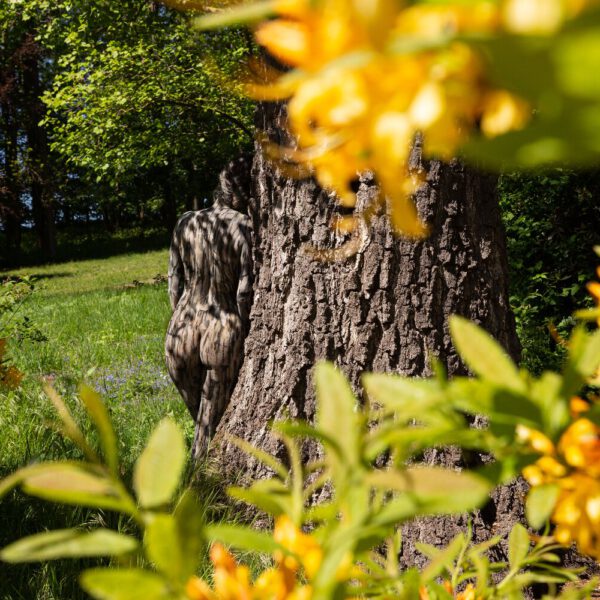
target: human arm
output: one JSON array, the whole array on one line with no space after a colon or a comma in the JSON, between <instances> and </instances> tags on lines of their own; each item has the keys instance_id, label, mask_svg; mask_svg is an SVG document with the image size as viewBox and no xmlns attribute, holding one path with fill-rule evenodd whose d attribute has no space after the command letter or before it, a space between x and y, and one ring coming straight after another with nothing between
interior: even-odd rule
<instances>
[{"instance_id":1,"label":"human arm","mask_svg":"<svg viewBox=\"0 0 600 600\"><path fill-rule=\"evenodd\" d=\"M179 251L176 235L177 229L173 236L170 248L168 274L168 289L171 307L174 311L183 293L184 287L184 276L183 263Z\"/></svg>"},{"instance_id":2,"label":"human arm","mask_svg":"<svg viewBox=\"0 0 600 600\"><path fill-rule=\"evenodd\" d=\"M252 300L252 286L253 280L250 231L248 226L244 224L241 233L239 253L240 261L240 271L237 292L237 301L238 311L242 321L244 331L246 335L249 326L249 316Z\"/></svg>"}]
</instances>

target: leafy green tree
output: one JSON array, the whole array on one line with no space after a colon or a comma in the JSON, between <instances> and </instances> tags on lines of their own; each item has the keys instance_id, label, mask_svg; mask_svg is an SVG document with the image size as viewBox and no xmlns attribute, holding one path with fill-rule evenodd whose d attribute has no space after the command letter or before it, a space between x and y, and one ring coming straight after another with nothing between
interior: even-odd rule
<instances>
[{"instance_id":1,"label":"leafy green tree","mask_svg":"<svg viewBox=\"0 0 600 600\"><path fill-rule=\"evenodd\" d=\"M30 4L31 11L36 5L52 14L42 40L57 53L57 70L52 86L42 96L48 110L44 123L52 132L51 148L64 157L69 167L83 169L88 180L108 185L112 192L112 199L128 206L131 185L139 186L140 179L149 179L162 190L161 216L168 222L174 222L179 208L180 188L205 189L211 185L211 176L228 158L251 140L251 103L222 86L222 78L229 74L250 50L248 40L238 29L216 34L197 35L191 31L186 18L156 3L123 2L117 4L100 1L51 3L44 1ZM134 212L140 213L139 198L134 200ZM186 203L194 204L192 196Z\"/></svg>"},{"instance_id":2,"label":"leafy green tree","mask_svg":"<svg viewBox=\"0 0 600 600\"><path fill-rule=\"evenodd\" d=\"M224 79L230 79L245 55L252 51L248 36L240 30L202 34L193 33L186 17L155 2L50 1L40 0L0 2L0 116L0 217L10 260L15 263L22 223L31 216L37 229L43 259L52 259L55 254L55 222L68 223L76 219L101 219L110 228L159 216L161 223L172 224L182 208L198 208L211 192L221 165L251 142L252 103L237 94L233 85L222 86Z\"/></svg>"}]
</instances>

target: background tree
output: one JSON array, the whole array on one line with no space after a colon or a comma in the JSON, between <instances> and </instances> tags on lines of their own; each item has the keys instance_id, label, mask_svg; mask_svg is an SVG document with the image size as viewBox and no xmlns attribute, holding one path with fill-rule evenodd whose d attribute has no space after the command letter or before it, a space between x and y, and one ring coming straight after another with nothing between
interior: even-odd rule
<instances>
[{"instance_id":1,"label":"background tree","mask_svg":"<svg viewBox=\"0 0 600 600\"><path fill-rule=\"evenodd\" d=\"M3 139L3 226L13 264L20 230L30 216L38 230L42 260L52 259L55 253L54 225L81 222L101 224L110 230L133 224L157 224L169 228L184 208L199 208L212 191L221 165L250 142L251 103L237 95L233 85L222 85L250 49L248 35L236 29L221 33L196 34L188 26L187 18L157 3L53 2L38 0L26 3L3 3L2 89Z\"/></svg>"},{"instance_id":2,"label":"background tree","mask_svg":"<svg viewBox=\"0 0 600 600\"><path fill-rule=\"evenodd\" d=\"M68 24L69 31L52 31L49 35L69 40L69 51L62 59L70 66L56 76L53 87L44 97L49 110L47 121L53 132L53 148L67 158L67 165L85 169L88 177L112 187L115 202L109 207L102 205L108 217L123 206L123 195L127 196L125 206L133 199L122 191L139 184L141 178L153 181L161 190L162 202L159 209L162 219L172 226L181 205L176 199L184 195L186 206L191 207L212 191L216 167L252 137L247 126L251 106L218 84L219 69L230 70L248 51L247 40L240 31L196 36L189 30L186 19L161 5L131 3L105 9L93 19L94 7L85 2L80 16ZM97 34L102 22L102 36ZM183 195L183 187L190 188Z\"/></svg>"},{"instance_id":3,"label":"background tree","mask_svg":"<svg viewBox=\"0 0 600 600\"><path fill-rule=\"evenodd\" d=\"M54 256L56 249L54 221L52 165L54 158L49 152L47 132L41 124L45 111L40 97L48 81L50 68L47 56L37 38L39 22L37 18L23 19L20 10L11 3L3 3L0 7L0 21L2 29L2 43L0 49L0 109L2 113L2 124L0 134L3 143L2 188L1 216L6 230L6 251L18 253L20 242L20 225L24 216L30 211L42 253L50 259Z\"/></svg>"}]
</instances>

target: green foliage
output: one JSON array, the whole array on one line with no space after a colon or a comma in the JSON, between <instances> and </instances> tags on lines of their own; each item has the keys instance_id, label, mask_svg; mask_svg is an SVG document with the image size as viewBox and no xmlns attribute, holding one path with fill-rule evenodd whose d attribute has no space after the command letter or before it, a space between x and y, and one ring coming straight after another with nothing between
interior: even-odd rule
<instances>
[{"instance_id":1,"label":"green foliage","mask_svg":"<svg viewBox=\"0 0 600 600\"><path fill-rule=\"evenodd\" d=\"M309 577L314 599L356 596L414 598L415 590L427 589L431 599L453 597L436 581L442 576L455 591L468 583L484 598L522 598L522 589L535 583L547 584L555 598L557 584L577 581L577 573L559 566L558 546L542 537L534 543L523 525L515 524L508 539L508 563L490 561L488 551L503 540L497 537L477 546L462 532L443 550L420 543L419 550L431 560L421 573L399 569L395 533L399 524L419 516L467 512L486 503L491 488L516 476L521 466L532 462L529 449L516 440L516 425L527 425L557 439L569 424L568 402L600 364L600 332L590 333L580 326L572 334L566 364L561 374L547 372L538 378L517 369L494 340L476 326L455 316L449 323L456 347L477 377L423 380L376 374L364 375L364 385L369 401L361 408L343 375L329 362L316 365L317 417L315 425L296 422L275 423L274 430L288 448L289 470L273 456L253 452L274 470L272 479L256 481L248 488L231 488L231 495L252 504L279 518L283 515L298 529L308 525L320 557ZM181 599L198 566L198 558L208 541L218 540L244 550L280 556L297 551L264 533L238 525L204 525L194 494L187 489L174 501L185 464L184 440L176 425L167 418L159 423L134 466L133 495L120 478L114 433L98 396L85 386L81 391L82 404L98 434L101 453L94 448L69 407L52 390L48 391L59 418L58 428L78 447L85 460L40 463L20 469L0 484L1 495L19 485L24 492L48 500L115 510L132 518L144 533L142 546L129 536L99 528L89 532L65 530L36 534L5 547L0 558L15 562L77 556L143 553L147 566L87 569L81 577L82 587L95 598L113 600L140 598ZM492 454L496 464L472 472L410 464L427 448L454 444ZM557 491L548 485L530 496L526 510L532 525L540 528L550 515ZM318 461L302 465L299 445L308 437L321 444L323 452ZM471 429L467 415L484 415L490 424L488 429ZM361 576L343 576L349 558L361 571ZM583 598L590 588L573 588L566 597ZM320 490L328 500L312 506L310 499ZM387 546L386 557L375 550ZM381 467L381 456L389 457Z\"/></svg>"},{"instance_id":2,"label":"green foliage","mask_svg":"<svg viewBox=\"0 0 600 600\"><path fill-rule=\"evenodd\" d=\"M562 595L555 596L557 584L567 581L577 581L577 576L567 569L559 567L560 557L556 552L561 548L543 538L533 544L527 531L521 524L515 524L511 531L508 540L508 564L490 561L489 554L502 540L497 536L479 545L472 545L470 531L467 535L460 533L443 550L423 543L418 544L418 550L429 558L430 562L423 571L423 578L430 582L434 593L431 598L454 598L448 592L433 582L435 577L444 577L451 585L453 589L464 586L465 582L471 582L477 597L496 599L504 598L517 599L523 598L522 592L524 588L536 583L548 584L554 593L543 598L562 598ZM573 589L574 598L587 598L596 581L592 585Z\"/></svg>"},{"instance_id":3,"label":"green foliage","mask_svg":"<svg viewBox=\"0 0 600 600\"><path fill-rule=\"evenodd\" d=\"M237 93L235 84L223 85L252 50L250 38L241 30L199 35L191 30L186 17L158 3L129 0L113 4L102 0L16 1L0 5L0 28L5 32L0 50L0 66L4 82L1 97L3 119L0 125L0 166L3 194L0 204L1 223L9 253L0 262L12 265L19 264L20 231L25 220L33 220L37 232L54 236L54 222L101 221L112 230L124 225L157 223L173 225L179 212L202 204L211 194L223 164L252 145L252 103ZM47 247L41 260L54 259ZM49 213L42 219L41 201Z\"/></svg>"},{"instance_id":4,"label":"green foliage","mask_svg":"<svg viewBox=\"0 0 600 600\"><path fill-rule=\"evenodd\" d=\"M164 333L170 314L165 279L155 278L159 274L166 275L168 258L166 250L132 253L138 238L124 231L110 237L73 235L71 239L76 256L90 256L92 246L100 247L102 255L112 239L117 254L110 258L64 262L60 264L33 267L5 274L11 276L36 276L35 291L25 299L18 314L30 315L48 339L40 343L26 339L18 343L7 342L10 360L26 375L19 389L0 393L3 408L0 414L0 428L3 434L0 443L0 478L31 461L65 459L79 460L82 455L45 424L53 415L52 407L42 395L40 378L50 378L73 413L93 448L100 452L99 433L81 417L84 409L75 399L79 381L84 381L101 393L115 430L122 476L129 482L132 477L133 465L151 431L163 416L170 415L183 425L187 443L191 442L193 429L186 410L164 367ZM61 506L12 492L2 500L3 525L0 529L0 548L15 539L37 533L43 529L88 528L101 523L127 535L135 534L135 527L125 518L103 510L72 505ZM92 561L59 560L44 564L2 566L3 584L2 597L11 600L34 598L41 600L83 600L86 596L77 583L77 574ZM219 520L230 511L223 505L220 481L204 476L200 494L200 514L212 520ZM202 555L203 566L209 560Z\"/></svg>"},{"instance_id":5,"label":"green foliage","mask_svg":"<svg viewBox=\"0 0 600 600\"><path fill-rule=\"evenodd\" d=\"M516 318L517 332L522 345L522 365L538 375L545 369L560 369L566 350L550 336L548 325L552 323L561 337L567 338L574 322L571 316L576 309L590 302L584 284L591 280L596 266L596 258L591 249L597 241L597 232L600 225L600 215L594 199L600 192L600 179L595 171L573 172L561 168L536 174L518 174L502 175L499 188L503 222L506 228L510 275L510 302Z\"/></svg>"},{"instance_id":6,"label":"green foliage","mask_svg":"<svg viewBox=\"0 0 600 600\"><path fill-rule=\"evenodd\" d=\"M134 538L104 529L100 529L87 533L72 529L41 533L25 538L13 544L0 554L0 559L11 563L52 560L67 557L110 556L115 556L132 552L136 550L138 543Z\"/></svg>"},{"instance_id":7,"label":"green foliage","mask_svg":"<svg viewBox=\"0 0 600 600\"><path fill-rule=\"evenodd\" d=\"M538 486L529 491L526 503L526 516L528 521L534 529L541 529L549 519L552 511L556 503L560 489L556 484L548 484L546 485Z\"/></svg>"},{"instance_id":8,"label":"green foliage","mask_svg":"<svg viewBox=\"0 0 600 600\"><path fill-rule=\"evenodd\" d=\"M474 373L500 386L508 388L518 393L523 392L524 384L515 365L503 349L496 344L485 332L469 321L455 316L450 322L450 329L455 347Z\"/></svg>"},{"instance_id":9,"label":"green foliage","mask_svg":"<svg viewBox=\"0 0 600 600\"><path fill-rule=\"evenodd\" d=\"M52 87L43 97L49 111L45 123L53 132L53 149L67 158L67 164L91 170L98 181L105 178L115 184L122 181L124 175L186 159L195 162L199 171L211 169L211 161L221 162L248 139L251 105L220 85L218 67L231 76L233 67L249 52L247 38L239 31L225 32L221 35L194 35L188 27L186 18L162 6L129 2L113 5L102 2L76 2L76 10L70 10L71 2L53 3L41 0L28 6L28 10L44 10L54 17L41 36L47 46L59 51L59 68Z\"/></svg>"},{"instance_id":10,"label":"green foliage","mask_svg":"<svg viewBox=\"0 0 600 600\"><path fill-rule=\"evenodd\" d=\"M132 597L134 582L138 588L136 593L150 593L160 582L164 591L173 585L177 585L178 592L165 597L181 598L183 584L195 571L197 554L191 556L187 562L182 558L194 543L179 544L181 540L190 536L196 537L200 531L188 527L187 519L191 511L189 506L180 507L173 515L148 508L168 504L180 481L184 462L183 443L179 430L168 418L160 422L136 464L134 480L137 502L126 490L119 477L118 470L101 462L98 455L90 448L72 414L60 399L55 398L62 431L86 455L87 461L41 463L21 469L3 482L0 493L5 494L19 484L25 493L48 500L115 510L131 516L145 529L144 545L148 558L165 575L163 579L140 570L108 571L96 570L85 573L82 581L84 588L97 598ZM93 550L93 541L99 541L95 555L117 555L137 550L137 543L128 537L101 529L85 534L69 531L51 532L30 536L5 549L1 557L13 561L52 559L74 556L88 556ZM107 425L103 419L98 419L98 405L89 401L90 392L83 389L88 400L83 402L86 408L92 407L92 419L100 434L105 455L112 456L112 435L107 437ZM122 579L124 584L114 591L115 582ZM190 500L185 497L181 501L189 504Z\"/></svg>"},{"instance_id":11,"label":"green foliage","mask_svg":"<svg viewBox=\"0 0 600 600\"><path fill-rule=\"evenodd\" d=\"M144 451L137 462L134 472L134 485L141 508L151 508L169 503L179 483L185 464L185 448L183 439L177 426L172 420L164 419L153 433Z\"/></svg>"},{"instance_id":12,"label":"green foliage","mask_svg":"<svg viewBox=\"0 0 600 600\"><path fill-rule=\"evenodd\" d=\"M600 54L598 50L599 14L597 10L591 10L570 21L552 35L528 36L509 35L482 37L468 41L483 53L489 66L489 74L494 84L511 91L530 102L536 110L535 118L524 129L507 133L491 140L478 139L467 144L464 153L478 163L497 168L529 168L550 164L590 166L598 161L598 141L600 134L600 121L597 117L600 89L593 75L600 66Z\"/></svg>"},{"instance_id":13,"label":"green foliage","mask_svg":"<svg viewBox=\"0 0 600 600\"><path fill-rule=\"evenodd\" d=\"M21 342L25 340L42 342L47 339L43 333L27 315L23 315L21 309L28 297L34 292L35 286L34 280L30 277L9 277L0 280L0 339L9 338L15 342Z\"/></svg>"}]
</instances>

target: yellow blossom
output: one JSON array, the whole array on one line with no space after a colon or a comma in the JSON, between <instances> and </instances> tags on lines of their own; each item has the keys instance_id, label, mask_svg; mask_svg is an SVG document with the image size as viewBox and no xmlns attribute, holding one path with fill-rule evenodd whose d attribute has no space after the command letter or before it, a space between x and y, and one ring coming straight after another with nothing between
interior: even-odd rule
<instances>
[{"instance_id":1,"label":"yellow blossom","mask_svg":"<svg viewBox=\"0 0 600 600\"><path fill-rule=\"evenodd\" d=\"M276 568L272 568L264 571L255 581L254 588L256 595L260 597L268 597L277 600L282 600L289 599L296 585L296 580L294 572L286 569Z\"/></svg>"},{"instance_id":2,"label":"yellow blossom","mask_svg":"<svg viewBox=\"0 0 600 600\"><path fill-rule=\"evenodd\" d=\"M575 418L579 417L583 413L589 411L590 405L587 401L577 396L573 396L570 400L569 405L569 409L572 417Z\"/></svg>"},{"instance_id":3,"label":"yellow blossom","mask_svg":"<svg viewBox=\"0 0 600 600\"><path fill-rule=\"evenodd\" d=\"M596 282L589 282L586 287L588 291L592 296L597 307L600 308L600 283ZM600 315L597 319L598 326L600 326ZM600 272L599 275L600 277Z\"/></svg>"},{"instance_id":4,"label":"yellow blossom","mask_svg":"<svg viewBox=\"0 0 600 600\"><path fill-rule=\"evenodd\" d=\"M451 3L411 3L394 0L272 0L273 18L256 26L255 39L268 53L293 70L245 84L246 92L261 100L288 99L289 128L295 139L295 158L298 176L313 174L322 186L335 193L345 206L356 206L356 196L352 186L358 172L372 171L384 195L388 196L395 231L416 237L426 234L414 207L409 207L406 180L411 177L408 161L411 145L417 133L422 134L424 156L446 159L456 156L458 149L471 137L481 135L491 137L524 127L531 118L532 107L509 91L493 88L484 57L477 47L464 41L470 37L496 35L505 32L529 35L552 34L568 20L600 0L480 0ZM384 202L380 195L372 202Z\"/></svg>"},{"instance_id":5,"label":"yellow blossom","mask_svg":"<svg viewBox=\"0 0 600 600\"><path fill-rule=\"evenodd\" d=\"M397 175L399 170L407 160L414 131L409 118L403 111L390 111L382 112L375 120L374 118L372 135L374 151L381 161L380 170L387 175Z\"/></svg>"},{"instance_id":6,"label":"yellow blossom","mask_svg":"<svg viewBox=\"0 0 600 600\"><path fill-rule=\"evenodd\" d=\"M588 7L598 4L598 0L504 0L502 8L502 18L504 27L511 32L520 34L537 35L546 35L551 34L558 30L566 20L575 16Z\"/></svg>"},{"instance_id":7,"label":"yellow blossom","mask_svg":"<svg viewBox=\"0 0 600 600\"><path fill-rule=\"evenodd\" d=\"M563 434L560 440L558 447L559 452L564 456L566 462L571 466L582 470L591 475L596 477L600 476L600 428L589 420L584 418L580 418L573 423Z\"/></svg>"},{"instance_id":8,"label":"yellow blossom","mask_svg":"<svg viewBox=\"0 0 600 600\"><path fill-rule=\"evenodd\" d=\"M569 477L559 480L561 491L551 519L556 525L554 536L559 543L566 545L576 542L580 551L596 558L600 558L600 483L596 478L580 473L575 473Z\"/></svg>"},{"instance_id":9,"label":"yellow blossom","mask_svg":"<svg viewBox=\"0 0 600 600\"><path fill-rule=\"evenodd\" d=\"M476 589L470 582L464 589L463 591L454 594L454 590L449 580L444 580L442 584L446 591L450 594L457 600L482 600L482 596L475 596ZM419 600L430 600L430 596L428 590L424 586L419 589Z\"/></svg>"},{"instance_id":10,"label":"yellow blossom","mask_svg":"<svg viewBox=\"0 0 600 600\"><path fill-rule=\"evenodd\" d=\"M297 69L273 84L273 94L264 86L249 86L261 98L290 97L288 111L290 128L298 144L297 160L308 165L321 185L335 192L344 205L352 207L357 201L352 185L359 172L373 170L384 194L390 198L389 206L395 231L419 238L427 233L408 197L413 188L405 182L410 178L408 159L411 145L417 132L423 133L425 154L450 159L483 119L486 135L496 134L522 125L528 116L517 99L509 95L487 96L483 65L476 52L466 44L454 42L446 46L407 54L391 52L387 42L406 36L432 37L470 32L492 32L500 27L500 11L492 0L481 0L472 6L404 6L394 0L276 0L274 5L278 18L259 25L256 31L256 40L279 60Z\"/></svg>"},{"instance_id":11,"label":"yellow blossom","mask_svg":"<svg viewBox=\"0 0 600 600\"><path fill-rule=\"evenodd\" d=\"M186 595L191 600L213 600L215 596L209 585L203 580L197 577L191 577L186 584Z\"/></svg>"},{"instance_id":12,"label":"yellow blossom","mask_svg":"<svg viewBox=\"0 0 600 600\"><path fill-rule=\"evenodd\" d=\"M262 572L253 584L250 580L248 567L237 564L233 556L220 544L216 543L211 547L210 556L214 569L213 579L214 583L212 588L203 580L197 577L191 577L185 587L186 597L191 600L310 600L312 596L312 588L308 585L300 584L297 577L298 563L294 558L291 564L281 556L276 557L276 566ZM292 528L287 531L283 531L283 539L291 542L300 550L307 545L306 541L292 534ZM281 526L279 532L281 538L282 531Z\"/></svg>"},{"instance_id":13,"label":"yellow blossom","mask_svg":"<svg viewBox=\"0 0 600 600\"><path fill-rule=\"evenodd\" d=\"M323 553L319 543L311 536L301 531L288 516L283 515L277 518L273 534L273 539L290 552L298 556L306 574L309 579L313 579L320 567L322 561ZM291 570L295 571L299 566L298 561L292 556L285 556L280 552L273 554L276 561L285 565Z\"/></svg>"},{"instance_id":14,"label":"yellow blossom","mask_svg":"<svg viewBox=\"0 0 600 600\"><path fill-rule=\"evenodd\" d=\"M358 221L357 217L351 216L339 216L332 219L332 227L338 235L346 235L351 233L355 231L358 225Z\"/></svg>"},{"instance_id":15,"label":"yellow blossom","mask_svg":"<svg viewBox=\"0 0 600 600\"><path fill-rule=\"evenodd\" d=\"M220 600L251 600L252 596L252 590L249 575L249 569L245 566L238 566L233 558L221 544L213 544L210 553L211 560L214 566L214 592Z\"/></svg>"},{"instance_id":16,"label":"yellow blossom","mask_svg":"<svg viewBox=\"0 0 600 600\"><path fill-rule=\"evenodd\" d=\"M468 584L463 591L458 593L456 596L456 600L478 600L482 596L476 597L475 592L475 588L472 584Z\"/></svg>"},{"instance_id":17,"label":"yellow blossom","mask_svg":"<svg viewBox=\"0 0 600 600\"><path fill-rule=\"evenodd\" d=\"M560 543L566 545L575 542L581 552L600 559L600 427L588 419L578 417L564 432L555 448L549 439L539 432L523 426L517 426L517 437L543 455L535 463L524 468L522 472L525 479L534 487L551 483L559 486L560 491L550 519L556 526L554 537ZM579 415L587 409L587 404L580 398L574 396L571 400L571 410L576 409Z\"/></svg>"},{"instance_id":18,"label":"yellow blossom","mask_svg":"<svg viewBox=\"0 0 600 600\"><path fill-rule=\"evenodd\" d=\"M517 425L516 432L517 437L522 443L526 443L535 451L541 454L554 454L555 449L554 445L550 439L542 433L523 425Z\"/></svg>"},{"instance_id":19,"label":"yellow blossom","mask_svg":"<svg viewBox=\"0 0 600 600\"><path fill-rule=\"evenodd\" d=\"M308 51L308 47L309 35L306 26L300 22L282 19L272 21L268 21L259 26L255 32L255 36L258 43L268 47L272 55L284 63L293 66L301 64L304 60Z\"/></svg>"},{"instance_id":20,"label":"yellow blossom","mask_svg":"<svg viewBox=\"0 0 600 600\"><path fill-rule=\"evenodd\" d=\"M319 139L316 134L321 130L330 135L344 127L352 127L367 114L369 106L368 96L364 80L358 73L342 69L336 69L321 78L315 78L299 88L297 92L290 102L288 110L290 122L302 146L314 145Z\"/></svg>"},{"instance_id":21,"label":"yellow blossom","mask_svg":"<svg viewBox=\"0 0 600 600\"><path fill-rule=\"evenodd\" d=\"M435 82L427 82L421 88L408 109L410 122L417 128L427 128L440 119L446 108L446 101L444 91L439 83Z\"/></svg>"},{"instance_id":22,"label":"yellow blossom","mask_svg":"<svg viewBox=\"0 0 600 600\"><path fill-rule=\"evenodd\" d=\"M481 122L481 129L486 136L493 137L509 132L508 131L520 129L525 125L531 114L531 109L527 103L514 95L504 90L494 90L486 95L483 100L483 106Z\"/></svg>"},{"instance_id":23,"label":"yellow blossom","mask_svg":"<svg viewBox=\"0 0 600 600\"><path fill-rule=\"evenodd\" d=\"M474 31L492 31L496 29L501 21L498 9L494 2L485 0L468 5L444 5L422 4L410 6L399 14L396 25L396 31L403 34L420 35L431 37L443 35L463 33Z\"/></svg>"},{"instance_id":24,"label":"yellow blossom","mask_svg":"<svg viewBox=\"0 0 600 600\"><path fill-rule=\"evenodd\" d=\"M562 0L508 0L504 2L502 11L504 25L510 31L521 34L547 34L552 33L558 29L562 23L565 17L565 2Z\"/></svg>"}]
</instances>

